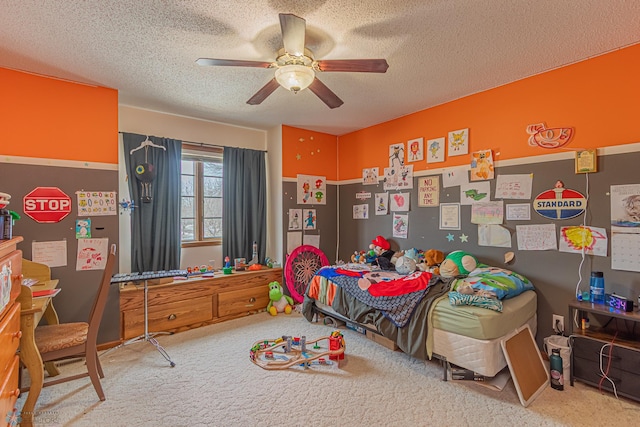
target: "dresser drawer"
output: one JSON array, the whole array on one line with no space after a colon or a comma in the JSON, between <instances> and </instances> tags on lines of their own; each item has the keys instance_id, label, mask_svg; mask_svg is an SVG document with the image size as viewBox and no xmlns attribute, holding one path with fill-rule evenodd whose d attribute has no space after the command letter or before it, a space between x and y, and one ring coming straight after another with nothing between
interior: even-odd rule
<instances>
[{"instance_id":1,"label":"dresser drawer","mask_svg":"<svg viewBox=\"0 0 640 427\"><path fill-rule=\"evenodd\" d=\"M186 326L209 321L213 318L213 307L211 295L186 300L152 306L148 306L148 324L149 332L158 332L171 330ZM123 311L123 332L124 339L128 339L144 334L144 308Z\"/></svg>"},{"instance_id":2,"label":"dresser drawer","mask_svg":"<svg viewBox=\"0 0 640 427\"><path fill-rule=\"evenodd\" d=\"M14 355L9 365L9 369L5 372L5 376L0 377L3 380L0 384L0 413L2 416L0 420L5 422L5 417L12 411L15 406L19 394L18 381L19 357L20 356Z\"/></svg>"},{"instance_id":3,"label":"dresser drawer","mask_svg":"<svg viewBox=\"0 0 640 427\"><path fill-rule=\"evenodd\" d=\"M12 362L18 348L20 340L20 304L14 302L13 305L6 307L7 311L0 325L0 376Z\"/></svg>"},{"instance_id":4,"label":"dresser drawer","mask_svg":"<svg viewBox=\"0 0 640 427\"><path fill-rule=\"evenodd\" d=\"M575 356L587 360L595 362L599 366L602 351L602 356L603 366L610 365L610 369L617 369L631 373L635 373L640 372L640 351L634 350L618 346L614 344L612 350L609 345L603 348L608 342L582 337L574 337L572 345L572 350ZM609 363L609 358L611 358L611 362Z\"/></svg>"},{"instance_id":5,"label":"dresser drawer","mask_svg":"<svg viewBox=\"0 0 640 427\"><path fill-rule=\"evenodd\" d=\"M608 391L613 391L613 387L610 381L605 378L601 381L602 377L599 362L583 359L579 357L573 357L573 364L574 379L583 381L592 385ZM607 375L615 385L617 392L622 395L638 400L640 397L640 375L609 366ZM606 373L606 362L603 366Z\"/></svg>"},{"instance_id":6,"label":"dresser drawer","mask_svg":"<svg viewBox=\"0 0 640 427\"><path fill-rule=\"evenodd\" d=\"M265 310L269 302L268 286L261 286L261 287L222 292L218 296L218 316L222 317L241 314L255 313L256 311Z\"/></svg>"}]
</instances>

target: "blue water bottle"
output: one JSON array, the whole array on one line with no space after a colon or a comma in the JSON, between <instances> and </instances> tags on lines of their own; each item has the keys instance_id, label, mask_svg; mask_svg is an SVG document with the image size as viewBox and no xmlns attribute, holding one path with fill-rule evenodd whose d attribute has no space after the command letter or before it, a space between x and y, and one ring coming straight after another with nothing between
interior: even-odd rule
<instances>
[{"instance_id":1,"label":"blue water bottle","mask_svg":"<svg viewBox=\"0 0 640 427\"><path fill-rule=\"evenodd\" d=\"M590 279L590 299L592 303L597 304L605 304L605 289L603 273L599 271L592 271Z\"/></svg>"}]
</instances>

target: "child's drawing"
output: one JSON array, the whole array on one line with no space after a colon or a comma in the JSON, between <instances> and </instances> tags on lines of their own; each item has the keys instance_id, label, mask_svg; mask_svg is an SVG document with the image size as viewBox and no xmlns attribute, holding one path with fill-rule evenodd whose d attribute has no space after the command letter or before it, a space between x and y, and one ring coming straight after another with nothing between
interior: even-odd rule
<instances>
[{"instance_id":1,"label":"child's drawing","mask_svg":"<svg viewBox=\"0 0 640 427\"><path fill-rule=\"evenodd\" d=\"M445 137L433 139L427 141L427 163L434 163L441 162L445 161Z\"/></svg>"},{"instance_id":2,"label":"child's drawing","mask_svg":"<svg viewBox=\"0 0 640 427\"><path fill-rule=\"evenodd\" d=\"M404 143L399 143L390 145L389 152L389 167L399 167L404 166L405 162Z\"/></svg>"},{"instance_id":3,"label":"child's drawing","mask_svg":"<svg viewBox=\"0 0 640 427\"><path fill-rule=\"evenodd\" d=\"M408 161L411 162L419 161L423 160L424 156L423 150L424 144L423 138L417 138L406 142L409 150L408 157Z\"/></svg>"},{"instance_id":4,"label":"child's drawing","mask_svg":"<svg viewBox=\"0 0 640 427\"><path fill-rule=\"evenodd\" d=\"M448 155L451 156L465 155L468 154L468 136L469 128L453 131L448 133Z\"/></svg>"}]
</instances>

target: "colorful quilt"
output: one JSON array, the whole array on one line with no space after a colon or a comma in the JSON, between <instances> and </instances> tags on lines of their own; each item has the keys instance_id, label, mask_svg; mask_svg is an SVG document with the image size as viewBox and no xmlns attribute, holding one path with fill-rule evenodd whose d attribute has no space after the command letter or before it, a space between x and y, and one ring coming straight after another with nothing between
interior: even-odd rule
<instances>
[{"instance_id":1,"label":"colorful quilt","mask_svg":"<svg viewBox=\"0 0 640 427\"><path fill-rule=\"evenodd\" d=\"M404 276L396 273L386 272L347 271L332 267L325 267L317 272L310 286L309 295L322 302L330 304L335 290L330 289L331 284L338 286L352 297L365 304L378 310L394 324L398 327L404 327L409 321L416 307L425 296L432 281L439 279L428 272L418 272ZM323 278L326 280L320 280L316 278ZM367 282L363 284L363 280Z\"/></svg>"}]
</instances>

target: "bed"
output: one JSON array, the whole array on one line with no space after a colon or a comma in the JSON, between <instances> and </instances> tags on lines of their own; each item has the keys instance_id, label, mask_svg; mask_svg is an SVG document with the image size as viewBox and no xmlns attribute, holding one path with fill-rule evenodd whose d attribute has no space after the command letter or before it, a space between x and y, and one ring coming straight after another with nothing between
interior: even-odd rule
<instances>
[{"instance_id":1,"label":"bed","mask_svg":"<svg viewBox=\"0 0 640 427\"><path fill-rule=\"evenodd\" d=\"M527 323L535 335L537 327L537 296L532 284L525 278L511 271L489 267L478 272L474 271L464 278L446 278L427 272L416 272L410 275L398 275L394 272L381 273L366 266L347 264L342 266L328 266L318 270L311 280L304 295L302 312L308 321L319 321L319 315L356 325L393 341L404 352L416 358L428 360L435 358L442 361L444 380L450 363L488 377L493 377L507 365L499 342ZM506 284L507 291L496 300L500 307L490 309L482 304L469 305L468 301L461 304L451 298L460 294L451 291L469 282L475 286L484 281L488 274ZM373 284L363 286L364 278ZM518 283L513 286L508 283L512 279Z\"/></svg>"}]
</instances>

